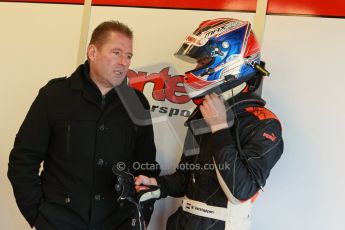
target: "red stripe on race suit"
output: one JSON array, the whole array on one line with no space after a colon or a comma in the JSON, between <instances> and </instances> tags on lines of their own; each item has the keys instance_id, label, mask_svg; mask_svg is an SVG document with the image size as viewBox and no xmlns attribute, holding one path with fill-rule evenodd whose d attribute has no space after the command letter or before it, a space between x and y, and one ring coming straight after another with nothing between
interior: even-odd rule
<instances>
[{"instance_id":1,"label":"red stripe on race suit","mask_svg":"<svg viewBox=\"0 0 345 230\"><path fill-rule=\"evenodd\" d=\"M278 120L278 119L275 114L274 114L269 110L263 107L249 107L245 109L246 111L251 113L256 116L259 120L271 119L275 119Z\"/></svg>"}]
</instances>

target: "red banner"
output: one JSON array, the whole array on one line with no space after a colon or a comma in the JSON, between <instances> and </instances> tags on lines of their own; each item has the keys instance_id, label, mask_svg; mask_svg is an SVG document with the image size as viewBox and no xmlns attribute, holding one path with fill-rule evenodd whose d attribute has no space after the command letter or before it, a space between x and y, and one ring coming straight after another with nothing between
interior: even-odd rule
<instances>
[{"instance_id":1,"label":"red banner","mask_svg":"<svg viewBox=\"0 0 345 230\"><path fill-rule=\"evenodd\" d=\"M0 2L19 2L36 3L46 3L69 4L84 4L84 0L0 0Z\"/></svg>"},{"instance_id":2,"label":"red banner","mask_svg":"<svg viewBox=\"0 0 345 230\"><path fill-rule=\"evenodd\" d=\"M256 0L178 0L93 0L93 5L123 6L132 7L166 8L171 9L217 10L224 11L234 11L255 12L256 8ZM267 14L278 14L307 15L317 16L336 17L345 17L345 0L332 0L322 1L316 0L312 1L308 0L268 0L268 5ZM26 2L49 3L60 3L79 4L83 4L85 0L4 0L7 2Z\"/></svg>"},{"instance_id":3,"label":"red banner","mask_svg":"<svg viewBox=\"0 0 345 230\"><path fill-rule=\"evenodd\" d=\"M267 14L290 14L305 15L322 16L341 17L345 17L345 0L323 0L325 1L316 0L268 0L268 7Z\"/></svg>"},{"instance_id":4,"label":"red banner","mask_svg":"<svg viewBox=\"0 0 345 230\"><path fill-rule=\"evenodd\" d=\"M150 7L161 8L186 9L193 9L214 10L221 10L244 11L250 11L255 12L256 8L256 0L196 0L115 0L93 0L93 5L105 5L128 6Z\"/></svg>"}]
</instances>

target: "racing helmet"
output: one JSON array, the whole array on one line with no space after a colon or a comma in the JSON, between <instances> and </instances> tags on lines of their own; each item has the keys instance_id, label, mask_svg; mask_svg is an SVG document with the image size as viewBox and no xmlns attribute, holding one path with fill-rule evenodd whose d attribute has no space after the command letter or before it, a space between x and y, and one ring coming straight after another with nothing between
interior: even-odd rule
<instances>
[{"instance_id":1,"label":"racing helmet","mask_svg":"<svg viewBox=\"0 0 345 230\"><path fill-rule=\"evenodd\" d=\"M203 21L199 26L192 34L188 35L179 49L175 54L176 57L190 63L199 63L196 69L185 72L184 83L185 88L190 98L197 99L213 92L220 93L231 89L247 81L254 76L255 76L258 70L255 67L260 65L260 49L259 44L252 30L249 22L231 18L219 18L210 20Z\"/></svg>"}]
</instances>

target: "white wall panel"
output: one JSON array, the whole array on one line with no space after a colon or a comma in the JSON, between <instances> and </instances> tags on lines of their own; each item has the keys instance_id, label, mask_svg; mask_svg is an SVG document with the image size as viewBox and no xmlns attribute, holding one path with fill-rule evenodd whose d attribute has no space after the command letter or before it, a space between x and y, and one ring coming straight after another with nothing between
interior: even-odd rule
<instances>
[{"instance_id":1,"label":"white wall panel","mask_svg":"<svg viewBox=\"0 0 345 230\"><path fill-rule=\"evenodd\" d=\"M76 62L81 20L82 6L76 5L67 5L16 3L0 3L0 77L1 81L0 100L0 106L1 110L0 117L0 179L0 229L7 230L18 230L31 229L25 221L16 205L11 186L7 177L7 166L9 153L13 145L15 136L30 106L37 94L40 88L53 78L64 76L74 70Z\"/></svg>"},{"instance_id":2,"label":"white wall panel","mask_svg":"<svg viewBox=\"0 0 345 230\"><path fill-rule=\"evenodd\" d=\"M280 118L283 125L283 133L285 141L285 151L283 157L274 169L262 197L258 199L253 214L254 230L292 229L296 230L315 229L328 229L337 230L344 229L344 225L341 220L344 216L343 208L345 204L345 181L342 177L345 173L344 165L345 157L345 133L344 106L345 99L344 90L345 80L344 76L345 30L345 19L338 19L307 17L277 16L268 16L263 43L263 56L271 73L271 77L267 78L263 91L263 96L268 100L268 105Z\"/></svg>"}]
</instances>

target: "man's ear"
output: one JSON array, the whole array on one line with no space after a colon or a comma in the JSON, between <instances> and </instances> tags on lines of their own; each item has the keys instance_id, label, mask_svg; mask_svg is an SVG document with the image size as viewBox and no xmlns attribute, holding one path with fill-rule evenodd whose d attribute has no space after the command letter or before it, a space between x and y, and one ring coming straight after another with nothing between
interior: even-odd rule
<instances>
[{"instance_id":1,"label":"man's ear","mask_svg":"<svg viewBox=\"0 0 345 230\"><path fill-rule=\"evenodd\" d=\"M92 61L96 59L95 58L97 53L97 48L94 44L90 44L87 49L87 55L88 59Z\"/></svg>"}]
</instances>

